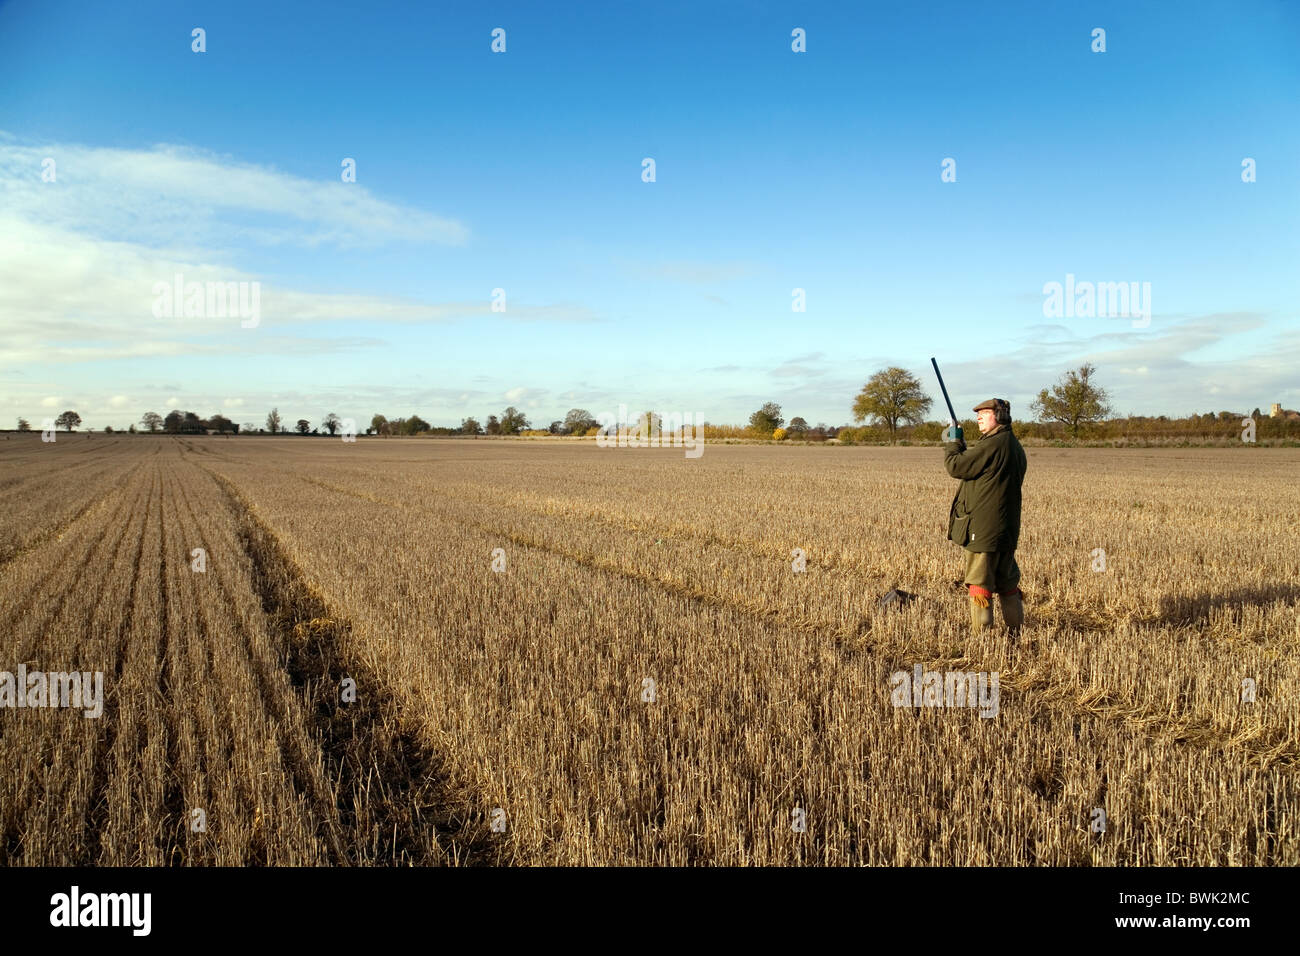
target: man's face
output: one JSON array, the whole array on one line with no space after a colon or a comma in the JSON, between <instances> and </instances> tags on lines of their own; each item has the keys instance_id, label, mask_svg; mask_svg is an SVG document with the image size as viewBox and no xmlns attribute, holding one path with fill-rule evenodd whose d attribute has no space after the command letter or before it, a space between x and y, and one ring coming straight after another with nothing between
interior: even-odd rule
<instances>
[{"instance_id":1,"label":"man's face","mask_svg":"<svg viewBox=\"0 0 1300 956\"><path fill-rule=\"evenodd\" d=\"M995 415L994 410L985 408L978 411L977 416L978 426L981 434L986 434L996 426Z\"/></svg>"}]
</instances>

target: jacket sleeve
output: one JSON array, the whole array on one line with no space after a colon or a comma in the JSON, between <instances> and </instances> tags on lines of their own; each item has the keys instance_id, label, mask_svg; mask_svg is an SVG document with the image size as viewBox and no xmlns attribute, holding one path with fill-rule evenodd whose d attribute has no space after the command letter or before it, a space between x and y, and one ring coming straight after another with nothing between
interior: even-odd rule
<instances>
[{"instance_id":1,"label":"jacket sleeve","mask_svg":"<svg viewBox=\"0 0 1300 956\"><path fill-rule=\"evenodd\" d=\"M995 453L996 442L981 441L963 451L955 442L945 446L945 464L948 472L952 477L965 480L978 477L990 463Z\"/></svg>"}]
</instances>

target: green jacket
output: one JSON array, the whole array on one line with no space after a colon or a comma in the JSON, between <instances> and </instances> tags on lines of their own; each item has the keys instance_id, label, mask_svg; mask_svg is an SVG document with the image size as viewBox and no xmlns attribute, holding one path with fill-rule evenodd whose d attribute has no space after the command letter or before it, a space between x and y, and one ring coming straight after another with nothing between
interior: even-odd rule
<instances>
[{"instance_id":1,"label":"green jacket","mask_svg":"<svg viewBox=\"0 0 1300 956\"><path fill-rule=\"evenodd\" d=\"M1018 543L1021 509L1021 488L1027 465L1025 452L1009 426L999 425L969 448L962 443L945 444L945 464L949 474L962 481L950 508L949 539L972 552L1014 551Z\"/></svg>"}]
</instances>

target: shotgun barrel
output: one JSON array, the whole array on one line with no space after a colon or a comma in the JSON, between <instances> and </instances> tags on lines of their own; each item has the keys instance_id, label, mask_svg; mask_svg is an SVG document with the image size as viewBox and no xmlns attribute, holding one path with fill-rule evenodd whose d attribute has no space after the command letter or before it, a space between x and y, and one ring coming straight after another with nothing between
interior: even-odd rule
<instances>
[{"instance_id":1,"label":"shotgun barrel","mask_svg":"<svg viewBox=\"0 0 1300 956\"><path fill-rule=\"evenodd\" d=\"M951 425L957 426L958 424L945 384L934 357L932 357L931 362L939 382L943 396L949 412Z\"/></svg>"}]
</instances>

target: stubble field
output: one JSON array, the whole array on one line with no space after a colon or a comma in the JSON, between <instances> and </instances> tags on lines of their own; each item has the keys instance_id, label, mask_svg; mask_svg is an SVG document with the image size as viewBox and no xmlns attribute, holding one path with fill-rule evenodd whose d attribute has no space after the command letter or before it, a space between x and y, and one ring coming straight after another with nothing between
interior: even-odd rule
<instances>
[{"instance_id":1,"label":"stubble field","mask_svg":"<svg viewBox=\"0 0 1300 956\"><path fill-rule=\"evenodd\" d=\"M54 444L15 434L0 443L0 670L103 672L102 715L71 708L0 706L0 863L15 865L483 864L1298 865L1300 510L1294 491L1300 450L1122 450L1030 448L1020 551L1027 624L1018 642L1000 628L970 637L959 550L944 539L953 482L936 448L709 446L697 460L676 449L598 449L594 443L59 435ZM998 709L895 706L890 675L921 669L999 674ZM880 611L877 600L895 585L920 596L902 609Z\"/></svg>"}]
</instances>

